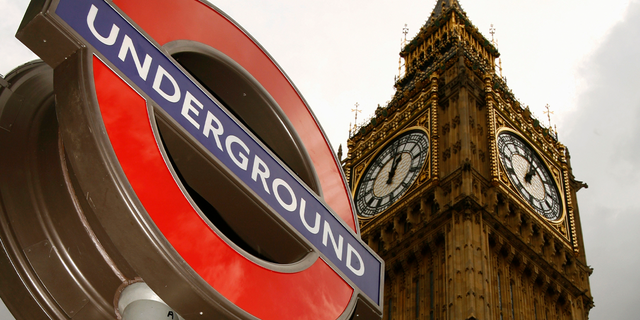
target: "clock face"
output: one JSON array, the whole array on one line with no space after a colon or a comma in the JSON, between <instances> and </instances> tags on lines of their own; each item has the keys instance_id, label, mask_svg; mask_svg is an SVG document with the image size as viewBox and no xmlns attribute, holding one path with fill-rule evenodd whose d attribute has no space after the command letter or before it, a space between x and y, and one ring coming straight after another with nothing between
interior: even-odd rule
<instances>
[{"instance_id":1,"label":"clock face","mask_svg":"<svg viewBox=\"0 0 640 320\"><path fill-rule=\"evenodd\" d=\"M519 192L522 197L542 216L551 221L559 219L562 215L562 209L561 200L558 189L550 173L540 158L533 149L514 133L508 132L504 132L499 134L497 139L500 159L509 179Z\"/></svg>"},{"instance_id":2,"label":"clock face","mask_svg":"<svg viewBox=\"0 0 640 320\"><path fill-rule=\"evenodd\" d=\"M382 151L373 159L360 181L355 194L356 209L359 216L364 217L371 217L385 210L398 200L409 188L415 181L427 158L429 145L427 136L423 131L413 130L402 134L386 145Z\"/></svg>"}]
</instances>

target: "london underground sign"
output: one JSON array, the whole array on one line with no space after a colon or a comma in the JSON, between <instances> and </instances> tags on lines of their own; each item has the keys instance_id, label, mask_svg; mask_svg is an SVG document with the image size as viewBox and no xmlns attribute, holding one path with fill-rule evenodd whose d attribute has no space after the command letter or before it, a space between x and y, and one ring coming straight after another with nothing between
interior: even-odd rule
<instances>
[{"instance_id":1,"label":"london underground sign","mask_svg":"<svg viewBox=\"0 0 640 320\"><path fill-rule=\"evenodd\" d=\"M384 264L360 239L348 192L336 162L317 123L292 85L266 53L227 17L211 6L195 0L130 1L60 0L49 3L33 2L17 36L54 69L56 109L66 150L89 206L129 264L163 299L183 316L194 315L249 319L345 319L351 317L378 319L382 316L381 296ZM233 102L247 98L272 106L270 115L282 123L260 124L250 118L255 109L234 110ZM218 216L248 243L249 248L236 244L211 221ZM244 88L236 96L211 89L217 85L225 88L226 77L243 80ZM207 61L218 66L219 74L195 71L207 68ZM271 128L291 140L278 147L280 135L271 136ZM200 197L213 204L214 209L199 207ZM288 145L298 150L289 156Z\"/></svg>"}]
</instances>

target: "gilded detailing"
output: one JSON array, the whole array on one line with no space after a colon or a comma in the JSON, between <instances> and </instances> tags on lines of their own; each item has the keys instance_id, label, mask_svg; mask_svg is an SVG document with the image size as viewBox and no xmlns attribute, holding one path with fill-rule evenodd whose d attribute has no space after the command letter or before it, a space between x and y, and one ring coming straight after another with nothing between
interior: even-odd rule
<instances>
[{"instance_id":1,"label":"gilded detailing","mask_svg":"<svg viewBox=\"0 0 640 320\"><path fill-rule=\"evenodd\" d=\"M432 173L433 181L437 184L439 180L439 167L438 163L439 159L439 138L438 127L439 129L438 120L438 81L439 77L437 73L434 73L431 77L431 94L430 98L431 112L432 123L431 124L431 138L432 144L431 148L432 162Z\"/></svg>"},{"instance_id":2,"label":"gilded detailing","mask_svg":"<svg viewBox=\"0 0 640 320\"><path fill-rule=\"evenodd\" d=\"M498 131L502 127L507 127L515 130L525 137L540 151L550 158L555 165L559 162L563 156L561 150L560 145L554 132L542 126L538 120L534 118L528 107L523 107L507 87L503 80L495 75L491 75L492 78L490 82L485 84L485 91L492 93L487 95L487 105L491 98L493 109L497 111L496 116L493 120ZM486 82L488 78L484 77Z\"/></svg>"},{"instance_id":3,"label":"gilded detailing","mask_svg":"<svg viewBox=\"0 0 640 320\"><path fill-rule=\"evenodd\" d=\"M426 64L430 64L433 59L437 59L438 55L445 51L452 41L463 42L481 59L489 62L491 69L495 68L495 61L500 55L496 48L485 38L466 16L462 9L450 7L442 15L434 19L430 19L427 25L423 26L417 36L407 44L400 54L405 59L407 71L405 74L409 75Z\"/></svg>"},{"instance_id":4,"label":"gilded detailing","mask_svg":"<svg viewBox=\"0 0 640 320\"><path fill-rule=\"evenodd\" d=\"M586 320L593 303L589 286L590 267L585 264L581 230L575 197L576 187L566 149L558 142L555 132L540 125L528 108L518 101L502 79L494 73L494 59L500 54L473 26L456 0L438 0L434 13L418 34L400 53L406 60L406 73L395 82L396 93L387 105L376 110L375 116L357 130L349 140L349 159L345 164L351 173L350 181L354 190L366 166L381 149L405 130L419 127L429 134L431 158L416 183L396 202L375 216L360 219L363 240L385 260L384 319L474 319L479 320L528 319ZM500 160L497 138L501 131L510 131L523 139L547 169L558 191L564 214L556 219L544 219L512 185ZM518 177L530 184L524 187L538 200L542 197L538 172L534 175L526 162L520 162ZM377 191L394 186L383 178ZM397 170L404 159L396 156Z\"/></svg>"},{"instance_id":5,"label":"gilded detailing","mask_svg":"<svg viewBox=\"0 0 640 320\"><path fill-rule=\"evenodd\" d=\"M486 73L484 78L485 82L486 104L487 108L488 122L489 132L496 132L496 124L494 108L494 100L491 83L491 75ZM489 143L490 165L491 178L492 184L497 185L498 183L498 162L497 155L496 140L492 137L488 137Z\"/></svg>"},{"instance_id":6,"label":"gilded detailing","mask_svg":"<svg viewBox=\"0 0 640 320\"><path fill-rule=\"evenodd\" d=\"M574 252L577 254L581 251L578 246L576 226L573 207L569 183L569 168L566 157L566 147L560 143L559 150L561 151L561 155L560 160L562 164L562 179L564 183L565 195L566 202L567 212L569 219L569 227L571 234L570 234Z\"/></svg>"}]
</instances>

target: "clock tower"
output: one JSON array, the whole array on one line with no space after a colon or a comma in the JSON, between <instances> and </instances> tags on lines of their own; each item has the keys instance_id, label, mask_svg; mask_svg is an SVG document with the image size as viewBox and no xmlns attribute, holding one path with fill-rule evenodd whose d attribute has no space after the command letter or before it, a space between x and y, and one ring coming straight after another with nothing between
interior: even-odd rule
<instances>
[{"instance_id":1,"label":"clock tower","mask_svg":"<svg viewBox=\"0 0 640 320\"><path fill-rule=\"evenodd\" d=\"M388 105L378 108L371 119L351 134L344 168L353 193L363 238L386 262L384 302L384 319L404 320L411 319L445 320L474 319L570 320L587 319L593 304L589 283L591 268L587 265L577 203L576 192L586 185L573 177L568 149L558 139L554 131L541 125L517 99L500 76L495 73L495 62L500 53L471 22L457 0L439 0L425 25L400 53L405 63L405 74L396 81L396 93Z\"/></svg>"}]
</instances>

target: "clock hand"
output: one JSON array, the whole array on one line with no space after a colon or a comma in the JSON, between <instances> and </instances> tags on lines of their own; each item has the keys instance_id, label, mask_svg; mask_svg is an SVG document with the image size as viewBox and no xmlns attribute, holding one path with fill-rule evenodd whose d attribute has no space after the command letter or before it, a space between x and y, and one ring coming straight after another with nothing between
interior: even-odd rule
<instances>
[{"instance_id":1,"label":"clock hand","mask_svg":"<svg viewBox=\"0 0 640 320\"><path fill-rule=\"evenodd\" d=\"M394 158L392 164L391 170L389 172L387 183L387 184L391 184L394 176L395 174L396 169L399 164L402 154L397 154Z\"/></svg>"},{"instance_id":2,"label":"clock hand","mask_svg":"<svg viewBox=\"0 0 640 320\"><path fill-rule=\"evenodd\" d=\"M392 167L389 172L388 175L387 184L391 184L391 181L393 176L395 172L396 163L397 159L398 150L397 146L397 142L394 142L394 152L392 156Z\"/></svg>"},{"instance_id":3,"label":"clock hand","mask_svg":"<svg viewBox=\"0 0 640 320\"><path fill-rule=\"evenodd\" d=\"M530 183L532 178L535 174L536 172L534 167L530 164L528 172L524 175L525 182Z\"/></svg>"}]
</instances>

